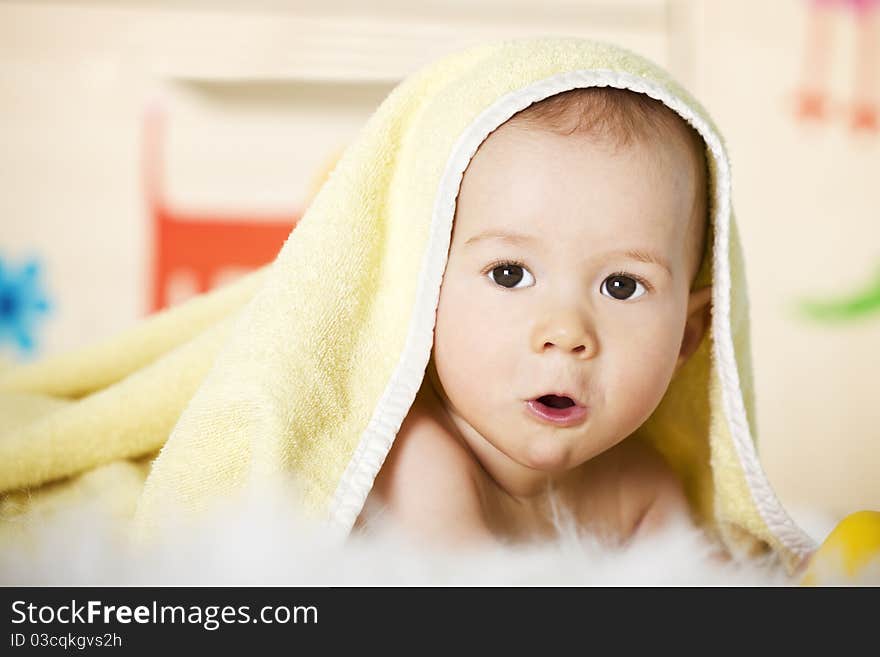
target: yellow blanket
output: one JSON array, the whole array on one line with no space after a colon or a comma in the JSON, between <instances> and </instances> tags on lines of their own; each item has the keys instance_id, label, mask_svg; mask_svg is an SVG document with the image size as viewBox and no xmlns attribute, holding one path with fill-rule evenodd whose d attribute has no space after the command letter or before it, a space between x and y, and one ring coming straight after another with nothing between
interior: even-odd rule
<instances>
[{"instance_id":1,"label":"yellow blanket","mask_svg":"<svg viewBox=\"0 0 880 657\"><path fill-rule=\"evenodd\" d=\"M413 73L388 95L341 158L274 262L237 283L150 318L118 338L66 355L0 372L0 486L3 535L24 529L30 520L88 495L100 496L123 517L132 517L138 536L154 536L173 517L190 517L251 482L291 475L300 484L303 509L349 532L422 381L431 351L435 311L450 241L457 192L464 171L480 143L503 122L532 103L572 88L607 85L645 93L665 103L695 127L705 140L710 168L711 251L697 282L713 284L712 326L697 352L677 374L659 407L638 433L654 444L681 476L697 517L739 558L770 550L793 572L814 549L812 542L787 516L763 474L755 448L755 417L744 262L731 203L730 166L720 134L701 106L657 66L620 48L575 38L554 37L493 42L451 54Z\"/></svg>"}]
</instances>

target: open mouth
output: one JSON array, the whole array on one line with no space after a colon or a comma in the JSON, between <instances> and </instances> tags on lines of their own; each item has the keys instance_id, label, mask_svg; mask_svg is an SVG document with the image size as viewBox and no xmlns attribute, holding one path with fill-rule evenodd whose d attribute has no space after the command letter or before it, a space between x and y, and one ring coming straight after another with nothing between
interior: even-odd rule
<instances>
[{"instance_id":1,"label":"open mouth","mask_svg":"<svg viewBox=\"0 0 880 657\"><path fill-rule=\"evenodd\" d=\"M557 409L564 409L575 405L575 402L570 398L566 396L548 395L540 396L536 401L546 406Z\"/></svg>"},{"instance_id":2,"label":"open mouth","mask_svg":"<svg viewBox=\"0 0 880 657\"><path fill-rule=\"evenodd\" d=\"M564 427L577 425L583 422L587 416L587 410L585 406L577 404L571 397L550 394L527 401L526 405L530 413L541 421Z\"/></svg>"}]
</instances>

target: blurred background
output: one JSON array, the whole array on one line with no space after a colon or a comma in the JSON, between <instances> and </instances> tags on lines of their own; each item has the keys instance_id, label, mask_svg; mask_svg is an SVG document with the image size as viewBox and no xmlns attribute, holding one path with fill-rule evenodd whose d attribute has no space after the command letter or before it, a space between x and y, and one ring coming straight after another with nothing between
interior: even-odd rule
<instances>
[{"instance_id":1,"label":"blurred background","mask_svg":"<svg viewBox=\"0 0 880 657\"><path fill-rule=\"evenodd\" d=\"M477 0L321 0L94 0L66 1L0 2L0 362L15 363L75 348L122 331L152 312L224 283L272 259L338 156L390 90L412 71L447 52L489 39L540 34L576 35L613 41L641 53L670 70L708 108L726 137L733 165L734 202L744 245L751 305L759 448L766 471L784 505L833 515L880 507L880 130L880 4L875 0Z\"/></svg>"}]
</instances>

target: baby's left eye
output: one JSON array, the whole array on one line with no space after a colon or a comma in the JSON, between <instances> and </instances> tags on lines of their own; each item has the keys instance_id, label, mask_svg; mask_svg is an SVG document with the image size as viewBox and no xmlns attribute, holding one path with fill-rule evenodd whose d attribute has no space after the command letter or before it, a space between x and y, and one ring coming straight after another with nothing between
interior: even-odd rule
<instances>
[{"instance_id":1,"label":"baby's left eye","mask_svg":"<svg viewBox=\"0 0 880 657\"><path fill-rule=\"evenodd\" d=\"M644 285L638 280L633 277L622 274L615 274L605 279L600 288L600 292L616 300L628 300L637 298L643 295L647 291ZM608 294L605 294L604 290L608 290Z\"/></svg>"},{"instance_id":2,"label":"baby's left eye","mask_svg":"<svg viewBox=\"0 0 880 657\"><path fill-rule=\"evenodd\" d=\"M487 273L492 281L503 287L510 289L518 287L528 287L535 283L534 278L530 272L525 267L518 263L509 262L511 263L502 263L495 266ZM525 285L518 285L524 281L528 284Z\"/></svg>"}]
</instances>

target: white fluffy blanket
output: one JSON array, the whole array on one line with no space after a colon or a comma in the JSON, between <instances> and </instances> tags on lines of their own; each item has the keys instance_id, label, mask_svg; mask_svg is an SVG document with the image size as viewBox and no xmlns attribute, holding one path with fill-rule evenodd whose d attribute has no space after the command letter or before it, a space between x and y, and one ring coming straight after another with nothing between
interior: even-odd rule
<instances>
[{"instance_id":1,"label":"white fluffy blanket","mask_svg":"<svg viewBox=\"0 0 880 657\"><path fill-rule=\"evenodd\" d=\"M695 528L676 526L622 549L608 548L560 523L560 538L552 542L469 553L441 551L409 540L380 514L371 519L365 532L341 542L333 533L292 514L284 496L252 493L235 504L220 508L197 526L176 533L174 540L137 550L121 539L120 526L96 507L82 507L59 518L44 519L32 526L34 540L28 547L6 545L0 552L0 585L485 585L688 586L785 586L795 584L778 566L761 562L739 565L712 559L713 548ZM819 539L833 526L833 519L814 513L799 514L797 521Z\"/></svg>"}]
</instances>

